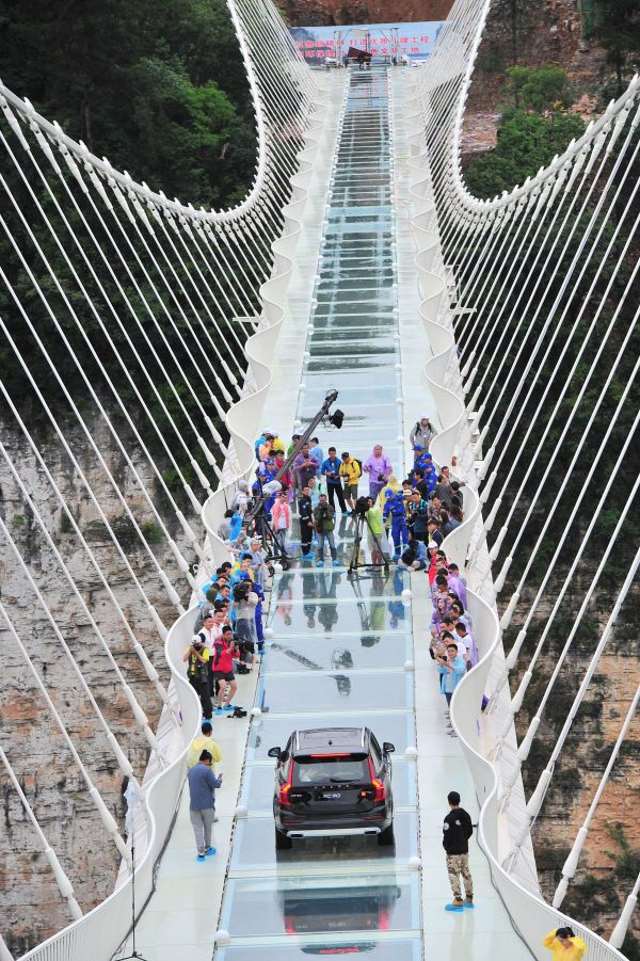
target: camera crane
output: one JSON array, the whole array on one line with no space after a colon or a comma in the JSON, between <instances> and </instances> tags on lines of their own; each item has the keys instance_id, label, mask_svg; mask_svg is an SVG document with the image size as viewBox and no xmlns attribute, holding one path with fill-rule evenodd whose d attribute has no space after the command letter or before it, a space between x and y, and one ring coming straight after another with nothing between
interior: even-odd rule
<instances>
[{"instance_id":1,"label":"camera crane","mask_svg":"<svg viewBox=\"0 0 640 961\"><path fill-rule=\"evenodd\" d=\"M327 393L320 409L312 419L304 432L296 442L291 452L287 457L275 476L265 487L276 484L292 465L304 445L308 442L318 425L326 420L335 427L339 429L342 425L344 414L341 410L336 409L333 414L329 414L330 409L337 399L338 391L332 388ZM267 560L278 560L286 571L289 566L289 559L285 549L280 545L264 510L264 506L275 491L264 493L264 489L261 484L261 493L256 502L246 513L244 521L245 527L259 518L262 532L265 540L268 544Z\"/></svg>"}]
</instances>

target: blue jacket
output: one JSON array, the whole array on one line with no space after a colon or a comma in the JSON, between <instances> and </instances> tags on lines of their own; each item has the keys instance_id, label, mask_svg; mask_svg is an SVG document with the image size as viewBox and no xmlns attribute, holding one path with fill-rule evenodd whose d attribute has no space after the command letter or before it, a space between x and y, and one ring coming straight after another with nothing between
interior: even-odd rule
<instances>
[{"instance_id":1,"label":"blue jacket","mask_svg":"<svg viewBox=\"0 0 640 961\"><path fill-rule=\"evenodd\" d=\"M332 485L339 486L340 484L339 470L342 462L337 458L327 458L322 462L321 471L322 475L327 477L327 483ZM326 476L330 473L336 473L336 478Z\"/></svg>"},{"instance_id":2,"label":"blue jacket","mask_svg":"<svg viewBox=\"0 0 640 961\"><path fill-rule=\"evenodd\" d=\"M453 693L459 683L466 672L466 666L462 657L458 653L451 664L453 670L451 671L445 667L438 665L438 671L440 675L440 688L442 693Z\"/></svg>"}]
</instances>

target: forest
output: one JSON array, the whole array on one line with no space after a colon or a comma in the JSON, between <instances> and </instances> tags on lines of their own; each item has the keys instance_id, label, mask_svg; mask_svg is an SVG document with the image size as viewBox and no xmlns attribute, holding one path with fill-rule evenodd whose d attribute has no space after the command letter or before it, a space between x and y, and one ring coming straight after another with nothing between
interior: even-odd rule
<instances>
[{"instance_id":1,"label":"forest","mask_svg":"<svg viewBox=\"0 0 640 961\"><path fill-rule=\"evenodd\" d=\"M49 119L56 120L71 137L82 140L100 156L106 155L115 167L128 170L133 178L197 206L221 208L241 199L250 184L255 162L255 134L252 107L242 59L224 0L77 0L57 4L41 0L0 0L0 45L3 51L2 81L18 95L27 98Z\"/></svg>"}]
</instances>

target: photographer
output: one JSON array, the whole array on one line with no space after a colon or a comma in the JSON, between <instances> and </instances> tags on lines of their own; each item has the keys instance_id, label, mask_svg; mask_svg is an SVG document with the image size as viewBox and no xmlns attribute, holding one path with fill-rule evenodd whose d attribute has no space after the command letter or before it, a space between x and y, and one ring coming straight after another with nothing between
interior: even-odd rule
<instances>
[{"instance_id":1,"label":"photographer","mask_svg":"<svg viewBox=\"0 0 640 961\"><path fill-rule=\"evenodd\" d=\"M241 648L245 665L251 669L253 665L256 646L258 640L255 615L259 599L258 595L253 589L253 583L248 577L235 584L233 593L234 601L232 613L232 620L235 625L236 637Z\"/></svg>"},{"instance_id":2,"label":"photographer","mask_svg":"<svg viewBox=\"0 0 640 961\"><path fill-rule=\"evenodd\" d=\"M334 566L338 566L337 553L334 536L335 518L335 509L328 503L326 494L321 494L319 498L319 502L313 513L314 519L314 526L318 536L318 543L317 566L323 566L324 562L324 553L325 543L328 543L330 549L332 561Z\"/></svg>"},{"instance_id":3,"label":"photographer","mask_svg":"<svg viewBox=\"0 0 640 961\"><path fill-rule=\"evenodd\" d=\"M191 644L183 656L183 662L187 662L187 675L189 682L198 695L201 705L204 718L210 721L212 716L212 707L209 684L209 669L208 664L210 656L208 650L199 636L195 636Z\"/></svg>"},{"instance_id":4,"label":"photographer","mask_svg":"<svg viewBox=\"0 0 640 961\"><path fill-rule=\"evenodd\" d=\"M382 445L377 444L373 448L372 453L363 465L363 471L369 475L369 496L375 501L380 491L386 484L393 470L391 463L384 453Z\"/></svg>"}]
</instances>

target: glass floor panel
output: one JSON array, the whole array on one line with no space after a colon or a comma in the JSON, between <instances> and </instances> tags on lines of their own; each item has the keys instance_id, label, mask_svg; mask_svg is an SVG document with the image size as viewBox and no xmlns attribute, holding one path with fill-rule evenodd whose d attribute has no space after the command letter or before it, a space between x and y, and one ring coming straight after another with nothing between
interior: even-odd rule
<instances>
[{"instance_id":1,"label":"glass floor panel","mask_svg":"<svg viewBox=\"0 0 640 961\"><path fill-rule=\"evenodd\" d=\"M314 331L309 341L311 350L322 349L325 345L331 349L340 347L351 350L351 344L356 350L367 346L370 351L393 351L396 347L396 343L392 335L379 333L372 337L371 333L364 330L353 330L346 329L320 330Z\"/></svg>"},{"instance_id":2,"label":"glass floor panel","mask_svg":"<svg viewBox=\"0 0 640 961\"><path fill-rule=\"evenodd\" d=\"M264 713L285 714L295 714L302 722L301 715L316 712L359 711L363 709L374 709L388 703L399 709L410 708L413 703L413 674L402 670L396 671L385 670L375 673L338 671L332 674L300 673L295 679L279 674L272 674L263 680L258 695L258 703Z\"/></svg>"},{"instance_id":3,"label":"glass floor panel","mask_svg":"<svg viewBox=\"0 0 640 961\"><path fill-rule=\"evenodd\" d=\"M382 277L378 274L374 277L370 276L368 277L364 276L360 278L343 278L338 281L332 280L322 280L318 286L318 291L334 290L339 282L340 291L358 291L374 289L378 289L382 286L390 286L393 278L393 272L389 271L386 277Z\"/></svg>"},{"instance_id":4,"label":"glass floor panel","mask_svg":"<svg viewBox=\"0 0 640 961\"><path fill-rule=\"evenodd\" d=\"M385 939L381 941L361 939L361 937L330 939L300 940L295 943L280 942L276 944L245 945L235 944L216 951L216 961L256 961L257 956L263 961L310 961L314 957L337 957L347 955L362 955L368 961L422 961L422 945L420 936L412 938Z\"/></svg>"},{"instance_id":5,"label":"glass floor panel","mask_svg":"<svg viewBox=\"0 0 640 961\"><path fill-rule=\"evenodd\" d=\"M350 329L367 332L376 336L380 333L388 333L394 330L393 308L386 308L386 312L382 312L373 316L365 313L355 314L351 313L345 314L338 310L334 310L314 318L312 330L345 330Z\"/></svg>"},{"instance_id":6,"label":"glass floor panel","mask_svg":"<svg viewBox=\"0 0 640 961\"><path fill-rule=\"evenodd\" d=\"M359 314L366 317L369 314L375 315L386 314L392 314L393 308L387 303L383 304L377 303L368 304L365 311L361 302L340 302L339 307L332 303L319 303L314 318L314 326L316 322L315 317L325 317L334 313L339 313L344 315L355 314ZM393 323L390 319L389 324L389 329L393 329Z\"/></svg>"},{"instance_id":7,"label":"glass floor panel","mask_svg":"<svg viewBox=\"0 0 640 961\"><path fill-rule=\"evenodd\" d=\"M385 575L383 571L372 573L359 577L356 585L343 575L339 576L336 584L326 584L326 572L300 570L279 575L273 586L273 599L277 601L283 597L290 599L304 599L307 595L312 596L314 592L326 596L328 591L335 588L337 598L342 599L352 599L358 594L366 597L381 596L400 596L403 589L410 587L410 577L408 572L401 570L393 570Z\"/></svg>"},{"instance_id":8,"label":"glass floor panel","mask_svg":"<svg viewBox=\"0 0 640 961\"><path fill-rule=\"evenodd\" d=\"M272 802L274 783L274 761L267 764L255 764L246 766L241 795L241 803L247 806L250 814L261 813L265 816L272 817ZM416 767L415 762L394 758L392 774L393 797L396 808L415 806L416 802Z\"/></svg>"},{"instance_id":9,"label":"glass floor panel","mask_svg":"<svg viewBox=\"0 0 640 961\"><path fill-rule=\"evenodd\" d=\"M284 746L295 728L308 729L327 726L326 714L305 715L304 721L298 724L293 717L261 717L253 721L250 729L247 756L247 762L267 760L267 751L274 746ZM415 745L415 726L413 713L408 711L370 711L364 710L355 717L345 716L339 723L369 726L380 742L386 740L394 744L399 755L403 754L408 746ZM378 706L384 709L385 703Z\"/></svg>"},{"instance_id":10,"label":"glass floor panel","mask_svg":"<svg viewBox=\"0 0 640 961\"><path fill-rule=\"evenodd\" d=\"M288 635L284 638L274 640L268 647L265 666L270 675L279 672L303 672L376 669L383 668L397 668L411 657L412 644L410 635L400 636L393 634L363 634L356 636L335 638L329 635L294 638ZM408 615L403 608L398 611L398 627L407 624L404 618ZM401 602L397 607L402 608Z\"/></svg>"},{"instance_id":11,"label":"glass floor panel","mask_svg":"<svg viewBox=\"0 0 640 961\"><path fill-rule=\"evenodd\" d=\"M396 379L396 371L388 371L389 357L387 353L358 355L335 353L318 355L317 359L312 355L307 365L308 375L324 370L337 371L349 371L349 376L353 376L357 372L376 371L374 377L378 377L378 371L383 370L387 373L392 375L394 380Z\"/></svg>"},{"instance_id":12,"label":"glass floor panel","mask_svg":"<svg viewBox=\"0 0 640 961\"><path fill-rule=\"evenodd\" d=\"M320 628L311 625L310 619L317 616L320 623L326 632L337 634L343 633L380 632L390 630L391 613L387 610L386 598L373 599L367 598L357 603L337 603L329 598L321 606L314 597L310 596L291 604L287 612L289 620L286 624L282 611L274 608L269 619L269 624L276 633L285 631L292 634ZM336 577L340 576L340 572L335 572Z\"/></svg>"},{"instance_id":13,"label":"glass floor panel","mask_svg":"<svg viewBox=\"0 0 640 961\"><path fill-rule=\"evenodd\" d=\"M328 377L332 369L330 365L322 371L307 372L305 379L306 383L309 388L315 387L325 390L330 386L340 390L341 381L344 381L345 385L367 387L371 392L372 375L370 370L352 370L342 373L340 377ZM379 399L378 387L393 385L396 389L395 398L399 390L398 382L399 378L399 372L382 366L375 372L375 399Z\"/></svg>"},{"instance_id":14,"label":"glass floor panel","mask_svg":"<svg viewBox=\"0 0 640 961\"><path fill-rule=\"evenodd\" d=\"M395 847L386 847L378 845L375 837L351 836L295 839L292 849L276 852L274 824L272 818L249 818L238 822L235 834L230 869L233 876L243 872L260 870L276 872L279 876L302 875L308 877L312 871L330 868L337 876L345 865L384 871L387 866L405 866L410 858L417 856L417 817L416 813L401 811L394 814Z\"/></svg>"},{"instance_id":15,"label":"glass floor panel","mask_svg":"<svg viewBox=\"0 0 640 961\"><path fill-rule=\"evenodd\" d=\"M420 922L419 897L419 874L387 873L327 879L322 877L306 878L303 887L296 878L232 879L223 904L221 925L233 937L269 936L317 933L341 934L346 931L358 932L378 929L382 918L385 930L405 931L417 928Z\"/></svg>"}]
</instances>

